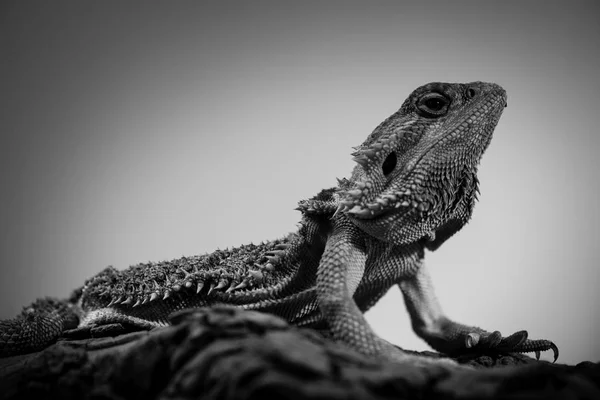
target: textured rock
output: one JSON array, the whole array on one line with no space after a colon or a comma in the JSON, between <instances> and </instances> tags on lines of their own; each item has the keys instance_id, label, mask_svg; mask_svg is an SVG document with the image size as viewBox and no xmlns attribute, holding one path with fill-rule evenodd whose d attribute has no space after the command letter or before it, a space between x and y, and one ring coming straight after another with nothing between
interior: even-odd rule
<instances>
[{"instance_id":1,"label":"textured rock","mask_svg":"<svg viewBox=\"0 0 600 400\"><path fill-rule=\"evenodd\" d=\"M473 368L455 368L449 365L419 367L370 359L324 338L314 331L292 327L282 320L270 315L226 307L179 312L171 317L173 326L110 338L63 341L39 353L0 359L0 395L7 399L27 398L160 399L188 399L200 397L204 399L261 399L271 396L294 399L315 398L341 399L434 398L600 398L600 363L582 363L575 366L556 365L519 355L458 359ZM438 353L424 352L425 357L441 357Z\"/></svg>"}]
</instances>

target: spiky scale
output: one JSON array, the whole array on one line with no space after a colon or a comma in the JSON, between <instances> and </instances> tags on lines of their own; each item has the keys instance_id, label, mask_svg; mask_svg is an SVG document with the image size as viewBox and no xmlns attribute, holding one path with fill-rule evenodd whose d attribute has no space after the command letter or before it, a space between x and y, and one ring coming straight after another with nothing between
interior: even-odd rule
<instances>
[{"instance_id":1,"label":"spiky scale","mask_svg":"<svg viewBox=\"0 0 600 400\"><path fill-rule=\"evenodd\" d=\"M357 213L362 211L363 209L359 205L355 205L353 208L347 211L349 213Z\"/></svg>"},{"instance_id":2,"label":"spiky scale","mask_svg":"<svg viewBox=\"0 0 600 400\"><path fill-rule=\"evenodd\" d=\"M238 290L243 289L247 287L248 287L249 282L246 280L243 281L235 286L233 289L234 290Z\"/></svg>"},{"instance_id":3,"label":"spiky scale","mask_svg":"<svg viewBox=\"0 0 600 400\"><path fill-rule=\"evenodd\" d=\"M354 201L352 200L344 200L340 202L340 206L342 206L346 208L349 208L354 205Z\"/></svg>"},{"instance_id":4,"label":"spiky scale","mask_svg":"<svg viewBox=\"0 0 600 400\"><path fill-rule=\"evenodd\" d=\"M362 151L362 154L368 158L369 159L373 160L377 156L378 152L372 149L366 149Z\"/></svg>"},{"instance_id":5,"label":"spiky scale","mask_svg":"<svg viewBox=\"0 0 600 400\"><path fill-rule=\"evenodd\" d=\"M268 271L274 271L275 269L275 267L270 263L266 263L263 268L267 270Z\"/></svg>"},{"instance_id":6,"label":"spiky scale","mask_svg":"<svg viewBox=\"0 0 600 400\"><path fill-rule=\"evenodd\" d=\"M234 291L235 286L237 286L237 283L236 283L232 281L230 285L225 291L225 293L230 293Z\"/></svg>"},{"instance_id":7,"label":"spiky scale","mask_svg":"<svg viewBox=\"0 0 600 400\"><path fill-rule=\"evenodd\" d=\"M372 215L372 211L367 209L364 209L360 208L359 210L355 211L353 211L354 209L347 212L349 213L359 217L367 217L371 215Z\"/></svg>"},{"instance_id":8,"label":"spiky scale","mask_svg":"<svg viewBox=\"0 0 600 400\"><path fill-rule=\"evenodd\" d=\"M286 251L284 250L270 250L272 251L267 252L275 257L278 257L279 259L285 255L286 253Z\"/></svg>"},{"instance_id":9,"label":"spiky scale","mask_svg":"<svg viewBox=\"0 0 600 400\"><path fill-rule=\"evenodd\" d=\"M352 160L364 167L367 167L369 163L369 159L365 156L361 154L361 155L353 157Z\"/></svg>"},{"instance_id":10,"label":"spiky scale","mask_svg":"<svg viewBox=\"0 0 600 400\"><path fill-rule=\"evenodd\" d=\"M277 256L270 256L266 255L265 258L267 258L269 264L273 265L281 263L280 262L280 258Z\"/></svg>"},{"instance_id":11,"label":"spiky scale","mask_svg":"<svg viewBox=\"0 0 600 400\"><path fill-rule=\"evenodd\" d=\"M214 291L215 287L216 286L214 282L211 282L210 286L208 290L207 295L209 295Z\"/></svg>"},{"instance_id":12,"label":"spiky scale","mask_svg":"<svg viewBox=\"0 0 600 400\"><path fill-rule=\"evenodd\" d=\"M249 276L258 281L262 281L264 277L262 272L261 272L257 270L248 270L248 272Z\"/></svg>"},{"instance_id":13,"label":"spiky scale","mask_svg":"<svg viewBox=\"0 0 600 400\"><path fill-rule=\"evenodd\" d=\"M228 284L227 280L223 279L221 279L218 284L218 285L214 287L214 290L221 290L227 286Z\"/></svg>"},{"instance_id":14,"label":"spiky scale","mask_svg":"<svg viewBox=\"0 0 600 400\"><path fill-rule=\"evenodd\" d=\"M358 189L354 189L347 191L347 194L352 197L356 198L360 198L361 197L363 193L362 190Z\"/></svg>"},{"instance_id":15,"label":"spiky scale","mask_svg":"<svg viewBox=\"0 0 600 400\"><path fill-rule=\"evenodd\" d=\"M184 279L186 279L192 276L191 275L189 272L182 268L178 268L176 271L176 273L183 274L184 276L183 280ZM187 262L187 259L185 259L185 262Z\"/></svg>"}]
</instances>

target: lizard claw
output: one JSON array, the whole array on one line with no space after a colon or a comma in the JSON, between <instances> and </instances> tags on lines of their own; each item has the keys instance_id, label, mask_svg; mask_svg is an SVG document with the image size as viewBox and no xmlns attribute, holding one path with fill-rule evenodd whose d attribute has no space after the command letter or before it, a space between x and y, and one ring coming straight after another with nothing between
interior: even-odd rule
<instances>
[{"instance_id":1,"label":"lizard claw","mask_svg":"<svg viewBox=\"0 0 600 400\"><path fill-rule=\"evenodd\" d=\"M534 351L535 355L538 360L540 359L540 351L552 350L552 354L555 358L551 361L554 363L558 360L558 354L559 356L558 348L555 344L548 340L529 340L523 344L525 348L529 348L533 347L533 350L523 350L519 349L515 350L521 353L525 353L527 352Z\"/></svg>"},{"instance_id":2,"label":"lizard claw","mask_svg":"<svg viewBox=\"0 0 600 400\"><path fill-rule=\"evenodd\" d=\"M559 356L559 350L557 346L554 343L550 342L551 346L551 350L553 351L553 357L554 355L553 363L555 363Z\"/></svg>"}]
</instances>

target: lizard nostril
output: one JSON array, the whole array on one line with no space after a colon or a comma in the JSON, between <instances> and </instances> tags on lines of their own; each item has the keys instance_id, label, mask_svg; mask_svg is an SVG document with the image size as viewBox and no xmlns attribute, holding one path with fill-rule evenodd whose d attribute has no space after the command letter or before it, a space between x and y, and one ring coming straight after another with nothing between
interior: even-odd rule
<instances>
[{"instance_id":1,"label":"lizard nostril","mask_svg":"<svg viewBox=\"0 0 600 400\"><path fill-rule=\"evenodd\" d=\"M475 97L477 94L477 90L474 88L469 88L467 92L468 97L471 98Z\"/></svg>"}]
</instances>

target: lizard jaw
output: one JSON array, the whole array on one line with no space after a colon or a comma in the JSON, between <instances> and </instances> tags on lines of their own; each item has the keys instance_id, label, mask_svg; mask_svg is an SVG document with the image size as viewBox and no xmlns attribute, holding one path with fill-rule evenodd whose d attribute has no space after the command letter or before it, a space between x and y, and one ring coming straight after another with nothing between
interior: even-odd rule
<instances>
[{"instance_id":1,"label":"lizard jaw","mask_svg":"<svg viewBox=\"0 0 600 400\"><path fill-rule=\"evenodd\" d=\"M424 238L432 242L436 239L436 231L451 220L460 220L464 224L469 220L477 199L478 187L478 182L474 171L464 171L453 183L446 186L448 190L440 192L426 185L411 184L411 192L398 199L395 203L390 203L385 207L378 210L371 210L367 213L363 212L355 213L351 209L343 212L348 219L364 231L383 241L396 244L406 244L418 241Z\"/></svg>"},{"instance_id":2,"label":"lizard jaw","mask_svg":"<svg viewBox=\"0 0 600 400\"><path fill-rule=\"evenodd\" d=\"M478 181L476 175L477 166L466 168L459 174L451 178L452 182L445 182L445 190L433 189L426 178L404 178L409 183L393 193L383 193L376 197L374 201L365 205L356 203L355 199L343 199L339 203L336 213L342 212L352 218L363 220L371 220L388 217L392 214L404 215L412 212L423 219L431 209L439 213L451 210L456 203L467 199L471 196L477 197L478 189Z\"/></svg>"}]
</instances>

